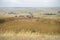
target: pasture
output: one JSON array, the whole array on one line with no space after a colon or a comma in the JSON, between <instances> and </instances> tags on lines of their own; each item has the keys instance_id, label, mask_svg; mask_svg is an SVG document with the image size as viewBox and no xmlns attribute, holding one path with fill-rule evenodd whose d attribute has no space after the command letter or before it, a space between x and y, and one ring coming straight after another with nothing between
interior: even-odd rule
<instances>
[{"instance_id":1,"label":"pasture","mask_svg":"<svg viewBox=\"0 0 60 40\"><path fill-rule=\"evenodd\" d=\"M58 9L42 9L40 8L41 9L37 8L33 9L35 8L24 8L20 9L22 8L18 9L19 8L15 9L17 8L13 9L0 9L0 40L60 40L60 14L59 9L60 11L59 7Z\"/></svg>"}]
</instances>

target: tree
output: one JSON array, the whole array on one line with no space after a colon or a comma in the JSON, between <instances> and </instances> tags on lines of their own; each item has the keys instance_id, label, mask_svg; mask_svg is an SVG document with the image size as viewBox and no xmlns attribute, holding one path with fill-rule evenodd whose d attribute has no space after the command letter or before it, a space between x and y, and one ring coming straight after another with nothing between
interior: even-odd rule
<instances>
[{"instance_id":1,"label":"tree","mask_svg":"<svg viewBox=\"0 0 60 40\"><path fill-rule=\"evenodd\" d=\"M14 12L9 12L11 13L7 13L10 14L17 14Z\"/></svg>"},{"instance_id":2,"label":"tree","mask_svg":"<svg viewBox=\"0 0 60 40\"><path fill-rule=\"evenodd\" d=\"M57 12L60 13L60 11Z\"/></svg>"},{"instance_id":3,"label":"tree","mask_svg":"<svg viewBox=\"0 0 60 40\"><path fill-rule=\"evenodd\" d=\"M17 17L16 15L15 17Z\"/></svg>"},{"instance_id":4,"label":"tree","mask_svg":"<svg viewBox=\"0 0 60 40\"><path fill-rule=\"evenodd\" d=\"M29 14L32 18L33 16L33 15L30 11Z\"/></svg>"}]
</instances>

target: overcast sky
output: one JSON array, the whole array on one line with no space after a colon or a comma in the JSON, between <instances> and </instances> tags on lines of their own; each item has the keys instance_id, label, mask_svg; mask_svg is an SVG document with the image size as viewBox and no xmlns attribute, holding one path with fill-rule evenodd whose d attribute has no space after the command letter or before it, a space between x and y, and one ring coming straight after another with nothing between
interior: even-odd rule
<instances>
[{"instance_id":1,"label":"overcast sky","mask_svg":"<svg viewBox=\"0 0 60 40\"><path fill-rule=\"evenodd\" d=\"M0 0L0 7L60 7L60 0Z\"/></svg>"}]
</instances>

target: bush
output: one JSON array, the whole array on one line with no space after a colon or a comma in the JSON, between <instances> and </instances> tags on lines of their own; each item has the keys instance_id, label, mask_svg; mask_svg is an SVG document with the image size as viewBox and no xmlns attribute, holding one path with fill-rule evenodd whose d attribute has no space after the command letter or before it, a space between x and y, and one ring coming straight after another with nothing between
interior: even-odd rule
<instances>
[{"instance_id":1,"label":"bush","mask_svg":"<svg viewBox=\"0 0 60 40\"><path fill-rule=\"evenodd\" d=\"M31 32L35 33L37 31L33 30Z\"/></svg>"},{"instance_id":2,"label":"bush","mask_svg":"<svg viewBox=\"0 0 60 40\"><path fill-rule=\"evenodd\" d=\"M47 15L57 15L52 13L46 13L48 14L44 14Z\"/></svg>"},{"instance_id":3,"label":"bush","mask_svg":"<svg viewBox=\"0 0 60 40\"><path fill-rule=\"evenodd\" d=\"M5 20L4 19L0 19L0 24L5 22Z\"/></svg>"},{"instance_id":4,"label":"bush","mask_svg":"<svg viewBox=\"0 0 60 40\"><path fill-rule=\"evenodd\" d=\"M57 12L60 13L60 11Z\"/></svg>"}]
</instances>

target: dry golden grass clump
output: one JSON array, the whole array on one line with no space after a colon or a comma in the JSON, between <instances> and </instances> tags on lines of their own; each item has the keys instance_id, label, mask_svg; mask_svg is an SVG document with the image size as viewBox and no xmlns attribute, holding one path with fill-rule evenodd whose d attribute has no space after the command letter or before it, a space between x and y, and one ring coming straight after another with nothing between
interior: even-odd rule
<instances>
[{"instance_id":1,"label":"dry golden grass clump","mask_svg":"<svg viewBox=\"0 0 60 40\"><path fill-rule=\"evenodd\" d=\"M7 31L8 32L12 31L16 33L18 33L22 31L23 32L24 31L25 32L29 31L33 33L33 32L44 33L48 33L53 34L51 33L56 34L60 34L60 19L55 19L43 18L19 18L15 17L14 19L13 17L11 18L0 19L0 33L3 33Z\"/></svg>"}]
</instances>

